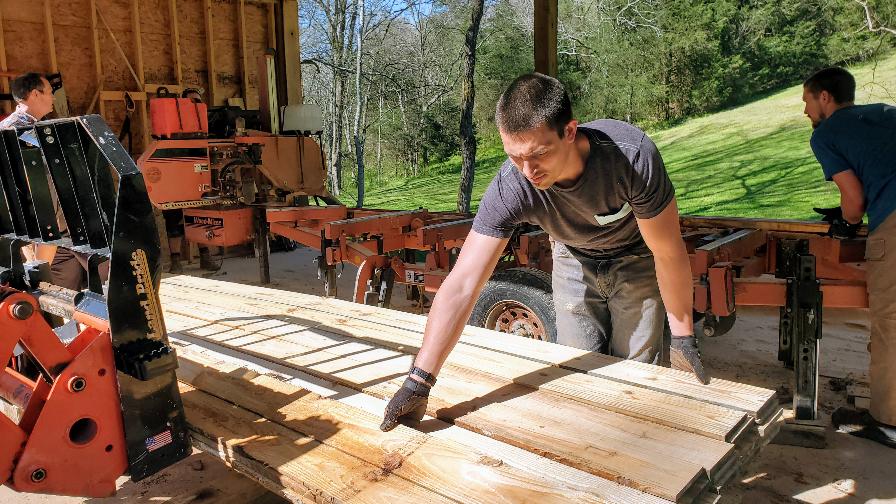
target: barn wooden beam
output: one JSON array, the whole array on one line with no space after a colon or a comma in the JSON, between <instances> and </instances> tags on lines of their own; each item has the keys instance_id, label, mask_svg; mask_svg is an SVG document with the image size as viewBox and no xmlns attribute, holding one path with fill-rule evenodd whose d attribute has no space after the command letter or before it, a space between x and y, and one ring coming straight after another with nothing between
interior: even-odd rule
<instances>
[{"instance_id":1,"label":"barn wooden beam","mask_svg":"<svg viewBox=\"0 0 896 504\"><path fill-rule=\"evenodd\" d=\"M183 84L179 38L179 30L177 4L177 0L169 0L169 10L171 25L172 48L174 63L176 81L179 85Z\"/></svg>"},{"instance_id":2,"label":"barn wooden beam","mask_svg":"<svg viewBox=\"0 0 896 504\"><path fill-rule=\"evenodd\" d=\"M215 53L214 42L213 21L212 0L205 0L204 11L205 30L206 38L207 71L208 79L208 100L210 105L213 106L217 104L217 77L215 69Z\"/></svg>"},{"instance_id":3,"label":"barn wooden beam","mask_svg":"<svg viewBox=\"0 0 896 504\"><path fill-rule=\"evenodd\" d=\"M134 37L136 66L137 76L141 86L141 89L145 89L145 79L144 62L142 46L142 35L139 5L138 0L131 0L132 31ZM147 109L148 103L144 102L138 104L138 110L139 120L143 134L143 145L144 149L148 146L151 140Z\"/></svg>"},{"instance_id":4,"label":"barn wooden beam","mask_svg":"<svg viewBox=\"0 0 896 504\"><path fill-rule=\"evenodd\" d=\"M94 104L101 93L104 86L104 82L99 37L99 33L96 0L90 0L91 22L91 26L93 41L93 48L95 65L96 85L97 89L94 100L88 108L87 113L91 113ZM99 100L97 104L100 116L105 117L105 109L103 101Z\"/></svg>"},{"instance_id":5,"label":"barn wooden beam","mask_svg":"<svg viewBox=\"0 0 896 504\"><path fill-rule=\"evenodd\" d=\"M283 73L282 80L285 84L286 101L280 100L281 105L290 105L301 104L303 100L302 80L300 66L299 16L298 9L298 2L294 0L282 0L280 20L282 24L278 29L278 33L282 33L282 40L278 40L278 56L281 60L278 69L282 68Z\"/></svg>"},{"instance_id":6,"label":"barn wooden beam","mask_svg":"<svg viewBox=\"0 0 896 504\"><path fill-rule=\"evenodd\" d=\"M534 0L534 67L537 72L556 77L557 73L557 32L558 4L557 0Z\"/></svg>"},{"instance_id":7,"label":"barn wooden beam","mask_svg":"<svg viewBox=\"0 0 896 504\"><path fill-rule=\"evenodd\" d=\"M267 14L267 25L268 47L273 49L277 49L276 25L275 16L275 7L272 3L266 6Z\"/></svg>"},{"instance_id":8,"label":"barn wooden beam","mask_svg":"<svg viewBox=\"0 0 896 504\"><path fill-rule=\"evenodd\" d=\"M51 73L58 73L58 66L53 23L52 9L50 4L52 0L44 0L44 19L47 39Z\"/></svg>"},{"instance_id":9,"label":"barn wooden beam","mask_svg":"<svg viewBox=\"0 0 896 504\"><path fill-rule=\"evenodd\" d=\"M246 28L245 0L238 0L237 7L237 17L239 41L239 47L241 66L241 91L244 102L248 107L249 73L249 58L247 49Z\"/></svg>"}]
</instances>

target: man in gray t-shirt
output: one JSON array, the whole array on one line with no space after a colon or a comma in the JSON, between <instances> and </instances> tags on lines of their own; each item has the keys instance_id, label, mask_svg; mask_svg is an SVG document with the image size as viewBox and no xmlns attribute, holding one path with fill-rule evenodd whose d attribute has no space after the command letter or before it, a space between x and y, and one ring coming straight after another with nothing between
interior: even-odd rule
<instances>
[{"instance_id":1,"label":"man in gray t-shirt","mask_svg":"<svg viewBox=\"0 0 896 504\"><path fill-rule=\"evenodd\" d=\"M482 198L480 208L456 264L435 297L425 329L423 343L408 378L387 406L381 428L390 431L399 421L419 422L440 368L455 345L479 295L518 224L529 223L540 225L553 239L553 292L557 323L557 343L646 362L660 363L664 348L663 337L666 314L672 334L671 366L694 373L701 382L708 383L693 332L693 288L689 260L681 235L674 191L655 144L639 129L620 121L600 120L580 125L573 117L569 98L560 81L538 73L520 76L504 91L497 104L496 121L508 158Z\"/></svg>"}]
</instances>

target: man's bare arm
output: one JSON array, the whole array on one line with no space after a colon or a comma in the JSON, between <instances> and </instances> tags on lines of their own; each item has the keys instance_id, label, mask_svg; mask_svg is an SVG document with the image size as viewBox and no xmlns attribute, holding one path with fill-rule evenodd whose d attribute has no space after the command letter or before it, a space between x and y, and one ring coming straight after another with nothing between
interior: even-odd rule
<instances>
[{"instance_id":1,"label":"man's bare arm","mask_svg":"<svg viewBox=\"0 0 896 504\"><path fill-rule=\"evenodd\" d=\"M661 295L669 317L670 328L674 336L693 335L693 280L686 248L681 235L678 209L675 199L658 215L649 219L637 219L638 226L647 245L654 255L656 266L656 273Z\"/></svg>"},{"instance_id":2,"label":"man's bare arm","mask_svg":"<svg viewBox=\"0 0 896 504\"><path fill-rule=\"evenodd\" d=\"M429 313L425 329L423 343L415 361L416 366L434 375L438 372L457 342L484 285L492 273L509 239L497 238L483 235L471 230L465 241L455 266L438 290Z\"/></svg>"},{"instance_id":3,"label":"man's bare arm","mask_svg":"<svg viewBox=\"0 0 896 504\"><path fill-rule=\"evenodd\" d=\"M840 204L843 216L846 221L853 224L860 222L865 212L865 197L861 182L853 170L846 170L833 175L832 179L838 187L840 192L841 200Z\"/></svg>"},{"instance_id":4,"label":"man's bare arm","mask_svg":"<svg viewBox=\"0 0 896 504\"><path fill-rule=\"evenodd\" d=\"M425 329L423 343L413 365L423 371L422 376L416 369L411 373L386 406L380 430L389 431L399 423L415 426L425 414L430 389L436 382L435 376L456 344L481 290L494 268L508 240L486 236L471 230L466 239L459 257L453 269L440 287L432 305Z\"/></svg>"}]
</instances>

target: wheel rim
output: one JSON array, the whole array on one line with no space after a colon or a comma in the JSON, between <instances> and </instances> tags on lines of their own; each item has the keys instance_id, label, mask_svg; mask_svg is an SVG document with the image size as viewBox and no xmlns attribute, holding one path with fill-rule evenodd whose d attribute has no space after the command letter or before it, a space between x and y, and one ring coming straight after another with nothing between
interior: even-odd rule
<instances>
[{"instance_id":1,"label":"wheel rim","mask_svg":"<svg viewBox=\"0 0 896 504\"><path fill-rule=\"evenodd\" d=\"M520 336L544 341L548 340L544 323L535 313L532 309L521 303L514 301L502 301L495 304L490 310L486 319L486 328Z\"/></svg>"}]
</instances>

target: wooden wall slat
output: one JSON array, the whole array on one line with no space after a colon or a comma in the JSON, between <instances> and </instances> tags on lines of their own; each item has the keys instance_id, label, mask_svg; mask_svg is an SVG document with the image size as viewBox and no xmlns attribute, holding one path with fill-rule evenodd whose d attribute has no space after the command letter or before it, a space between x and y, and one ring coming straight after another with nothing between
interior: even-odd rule
<instances>
[{"instance_id":1,"label":"wooden wall slat","mask_svg":"<svg viewBox=\"0 0 896 504\"><path fill-rule=\"evenodd\" d=\"M258 108L256 59L271 43L270 12L276 2L269 0L244 0L246 66L240 53L237 19L238 0L36 0L29 2L18 0L0 0L0 71L19 73L28 71L49 72L57 69L62 75L72 114L84 114L90 110L102 113L115 132L125 119L122 103L99 101L99 91L144 91L146 83L205 89L206 102L216 105L225 104L227 98L245 95L246 106ZM145 139L134 144L138 151L149 137L143 126L142 112L137 111L138 120L133 121L134 137ZM0 77L0 91L8 91L9 77ZM109 26L108 31L93 9L95 5ZM114 44L112 34L121 47L124 58ZM132 65L136 78L132 76L126 61ZM4 104L5 112L11 110L10 104ZM247 69L245 79L242 75L243 66Z\"/></svg>"}]
</instances>

